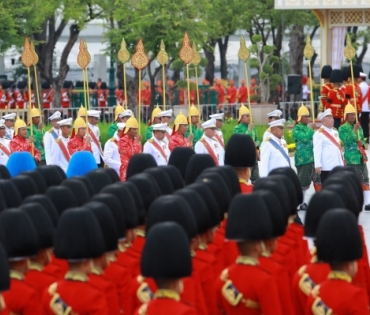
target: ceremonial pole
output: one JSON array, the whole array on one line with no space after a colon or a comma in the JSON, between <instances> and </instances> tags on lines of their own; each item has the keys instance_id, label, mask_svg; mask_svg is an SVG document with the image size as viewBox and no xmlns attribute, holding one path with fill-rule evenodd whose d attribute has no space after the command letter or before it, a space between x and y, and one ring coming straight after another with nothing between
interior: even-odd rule
<instances>
[{"instance_id":1,"label":"ceremonial pole","mask_svg":"<svg viewBox=\"0 0 370 315\"><path fill-rule=\"evenodd\" d=\"M250 123L253 123L253 119L252 112L250 97L250 91L248 73L247 64L246 64L250 56L250 54L249 50L246 46L245 40L243 36L241 36L240 39L240 47L238 52L238 56L240 60L244 63L244 67L245 77L247 88L248 94L247 92L248 98L248 106L250 113Z\"/></svg>"},{"instance_id":2,"label":"ceremonial pole","mask_svg":"<svg viewBox=\"0 0 370 315\"><path fill-rule=\"evenodd\" d=\"M37 68L36 66L39 60L38 56L35 50L35 47L32 41L31 43L31 47L34 59L33 66L35 81L35 91L38 108L40 115L40 119L42 123L41 106L38 81Z\"/></svg>"},{"instance_id":3,"label":"ceremonial pole","mask_svg":"<svg viewBox=\"0 0 370 315\"><path fill-rule=\"evenodd\" d=\"M161 39L160 50L156 58L156 59L158 62L162 67L162 86L163 92L162 90L163 96L163 110L166 110L166 82L165 67L167 63L169 58L168 55L165 50L165 46L163 40L162 41Z\"/></svg>"},{"instance_id":4,"label":"ceremonial pole","mask_svg":"<svg viewBox=\"0 0 370 315\"><path fill-rule=\"evenodd\" d=\"M197 68L201 60L200 54L198 53L197 48L195 42L193 42L193 47L192 45L193 53L193 58L191 62L195 67L194 66L195 71L196 85L196 91L197 105L199 113L199 115L201 115L200 104L199 94L198 79L198 68Z\"/></svg>"},{"instance_id":5,"label":"ceremonial pole","mask_svg":"<svg viewBox=\"0 0 370 315\"><path fill-rule=\"evenodd\" d=\"M121 63L122 63L123 67L123 81L124 91L125 103L124 108L126 109L128 108L127 89L127 83L126 68L126 64L130 59L130 54L128 50L127 51L126 43L124 39L122 39L120 50L118 52L118 58Z\"/></svg>"},{"instance_id":6,"label":"ceremonial pole","mask_svg":"<svg viewBox=\"0 0 370 315\"><path fill-rule=\"evenodd\" d=\"M141 81L141 71L148 65L149 61L149 59L145 52L145 48L141 38L137 44L135 49L135 53L133 55L131 59L131 63L139 72L139 77L138 94L139 92L138 100L139 98L138 107L138 122L139 126L138 131L139 135L141 135L141 86L142 79Z\"/></svg>"},{"instance_id":7,"label":"ceremonial pole","mask_svg":"<svg viewBox=\"0 0 370 315\"><path fill-rule=\"evenodd\" d=\"M190 113L191 102L190 101L190 88L189 67L189 63L192 61L194 53L193 50L190 45L190 40L187 33L186 31L183 38L182 48L180 49L179 56L182 61L186 64L187 80L187 85L188 105L188 113L190 128L189 127L190 133L191 135L192 133L192 126L191 117L189 117Z\"/></svg>"},{"instance_id":8,"label":"ceremonial pole","mask_svg":"<svg viewBox=\"0 0 370 315\"><path fill-rule=\"evenodd\" d=\"M310 61L314 54L314 50L311 44L311 40L309 35L307 35L306 40L306 44L304 50L304 55L305 57L308 61L309 74L310 84L310 96L311 110L312 122L315 123L314 103L313 97L312 82L312 78L311 63Z\"/></svg>"}]
</instances>

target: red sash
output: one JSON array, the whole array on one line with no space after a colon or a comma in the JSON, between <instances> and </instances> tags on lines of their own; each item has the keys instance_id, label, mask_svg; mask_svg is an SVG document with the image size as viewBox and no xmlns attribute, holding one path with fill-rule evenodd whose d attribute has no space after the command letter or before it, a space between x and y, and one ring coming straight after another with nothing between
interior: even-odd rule
<instances>
[{"instance_id":1,"label":"red sash","mask_svg":"<svg viewBox=\"0 0 370 315\"><path fill-rule=\"evenodd\" d=\"M151 139L152 140L149 140L152 145L157 149L165 160L167 163L167 156L164 151L163 149L155 140Z\"/></svg>"},{"instance_id":2,"label":"red sash","mask_svg":"<svg viewBox=\"0 0 370 315\"><path fill-rule=\"evenodd\" d=\"M68 162L70 161L70 155L62 140L61 139L57 139L56 141L59 146L59 149L60 147L62 154L63 152L63 155Z\"/></svg>"},{"instance_id":3,"label":"red sash","mask_svg":"<svg viewBox=\"0 0 370 315\"><path fill-rule=\"evenodd\" d=\"M166 131L165 136L168 141L170 141L170 136Z\"/></svg>"},{"instance_id":4,"label":"red sash","mask_svg":"<svg viewBox=\"0 0 370 315\"><path fill-rule=\"evenodd\" d=\"M362 106L364 102L369 99L369 91L370 87L369 87L366 94L362 96Z\"/></svg>"},{"instance_id":5,"label":"red sash","mask_svg":"<svg viewBox=\"0 0 370 315\"><path fill-rule=\"evenodd\" d=\"M211 156L214 161L217 167L218 165L219 167L219 163L217 158L213 150L207 141L204 138L199 141L201 141L208 152L210 156Z\"/></svg>"},{"instance_id":6,"label":"red sash","mask_svg":"<svg viewBox=\"0 0 370 315\"><path fill-rule=\"evenodd\" d=\"M222 140L219 135L215 132L215 135L214 136L221 146L224 148L224 144Z\"/></svg>"},{"instance_id":7,"label":"red sash","mask_svg":"<svg viewBox=\"0 0 370 315\"><path fill-rule=\"evenodd\" d=\"M91 137L94 143L95 143L99 150L99 152L102 158L104 157L100 144L97 138L96 137L95 133L91 131L90 127L89 129L89 135L91 135Z\"/></svg>"},{"instance_id":8,"label":"red sash","mask_svg":"<svg viewBox=\"0 0 370 315\"><path fill-rule=\"evenodd\" d=\"M321 128L321 132L338 148L341 153L342 151L342 150L339 144L333 136L325 130L326 129ZM343 161L342 152L341 154L342 159Z\"/></svg>"},{"instance_id":9,"label":"red sash","mask_svg":"<svg viewBox=\"0 0 370 315\"><path fill-rule=\"evenodd\" d=\"M10 153L9 149L7 149L4 145L0 143L0 150L1 150L8 156L10 156L11 152Z\"/></svg>"}]
</instances>

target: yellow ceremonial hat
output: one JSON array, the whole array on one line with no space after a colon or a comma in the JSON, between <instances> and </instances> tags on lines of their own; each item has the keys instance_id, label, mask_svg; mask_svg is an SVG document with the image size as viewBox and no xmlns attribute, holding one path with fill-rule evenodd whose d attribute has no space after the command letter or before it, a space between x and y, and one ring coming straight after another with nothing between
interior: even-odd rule
<instances>
[{"instance_id":1,"label":"yellow ceremonial hat","mask_svg":"<svg viewBox=\"0 0 370 315\"><path fill-rule=\"evenodd\" d=\"M27 126L25 122L21 119L17 119L15 122L14 127L14 134L16 135L18 134L18 130L21 128L26 128Z\"/></svg>"},{"instance_id":2,"label":"yellow ceremonial hat","mask_svg":"<svg viewBox=\"0 0 370 315\"><path fill-rule=\"evenodd\" d=\"M133 116L131 116L126 122L126 127L125 125L124 133L127 133L130 128L139 128L139 125L137 119Z\"/></svg>"},{"instance_id":3,"label":"yellow ceremonial hat","mask_svg":"<svg viewBox=\"0 0 370 315\"><path fill-rule=\"evenodd\" d=\"M87 117L87 111L85 107L81 105L81 106L78 111L77 115L78 117L85 116Z\"/></svg>"},{"instance_id":4,"label":"yellow ceremonial hat","mask_svg":"<svg viewBox=\"0 0 370 315\"><path fill-rule=\"evenodd\" d=\"M114 114L115 112L115 119L113 120L117 120L117 119L120 113L121 115L122 111L123 113L124 111L123 105L122 107L120 104L118 104L115 109Z\"/></svg>"},{"instance_id":5,"label":"yellow ceremonial hat","mask_svg":"<svg viewBox=\"0 0 370 315\"><path fill-rule=\"evenodd\" d=\"M32 108L31 111L31 118L38 117L40 117L41 116L39 110L36 108Z\"/></svg>"},{"instance_id":6,"label":"yellow ceremonial hat","mask_svg":"<svg viewBox=\"0 0 370 315\"><path fill-rule=\"evenodd\" d=\"M78 129L81 128L86 128L87 126L87 125L83 118L79 117L75 120L73 127L74 127L74 131L76 135L78 133Z\"/></svg>"},{"instance_id":7,"label":"yellow ceremonial hat","mask_svg":"<svg viewBox=\"0 0 370 315\"><path fill-rule=\"evenodd\" d=\"M356 111L353 105L349 104L347 104L345 108L344 115L345 118L347 114L352 113L356 113Z\"/></svg>"},{"instance_id":8,"label":"yellow ceremonial hat","mask_svg":"<svg viewBox=\"0 0 370 315\"><path fill-rule=\"evenodd\" d=\"M242 116L246 114L250 114L250 112L248 108L243 104L242 104L239 109L239 116L238 121L240 121Z\"/></svg>"},{"instance_id":9,"label":"yellow ceremonial hat","mask_svg":"<svg viewBox=\"0 0 370 315\"><path fill-rule=\"evenodd\" d=\"M308 116L310 115L309 111L306 106L302 104L299 109L297 114L298 118L297 116L297 121L300 121L303 115L304 116Z\"/></svg>"},{"instance_id":10,"label":"yellow ceremonial hat","mask_svg":"<svg viewBox=\"0 0 370 315\"><path fill-rule=\"evenodd\" d=\"M179 125L183 125L181 124L187 125L188 123L188 122L185 115L180 111L180 112L176 117L174 121L175 131L177 131L179 127Z\"/></svg>"},{"instance_id":11,"label":"yellow ceremonial hat","mask_svg":"<svg viewBox=\"0 0 370 315\"><path fill-rule=\"evenodd\" d=\"M158 106L157 104L157 107L153 109L151 117L151 121L152 123L155 117L160 117L159 114L160 112L161 114L161 110Z\"/></svg>"},{"instance_id":12,"label":"yellow ceremonial hat","mask_svg":"<svg viewBox=\"0 0 370 315\"><path fill-rule=\"evenodd\" d=\"M193 116L198 116L200 115L198 110L193 104L190 108L188 116L190 117Z\"/></svg>"}]
</instances>

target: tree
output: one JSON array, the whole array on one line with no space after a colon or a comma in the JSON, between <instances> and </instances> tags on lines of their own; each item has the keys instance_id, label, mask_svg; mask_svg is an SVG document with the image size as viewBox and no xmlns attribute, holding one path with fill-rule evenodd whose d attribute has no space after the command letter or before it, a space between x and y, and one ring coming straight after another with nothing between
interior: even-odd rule
<instances>
[{"instance_id":1,"label":"tree","mask_svg":"<svg viewBox=\"0 0 370 315\"><path fill-rule=\"evenodd\" d=\"M368 49L368 45L370 42L370 27L367 27L367 28L363 30L359 30L357 26L355 27L348 27L347 30L351 35L352 42L357 51L358 48L361 47L361 49L360 53L357 53L355 58L355 62L356 64L361 66L363 61L364 56L365 56ZM344 48L344 44L343 42L343 46Z\"/></svg>"}]
</instances>

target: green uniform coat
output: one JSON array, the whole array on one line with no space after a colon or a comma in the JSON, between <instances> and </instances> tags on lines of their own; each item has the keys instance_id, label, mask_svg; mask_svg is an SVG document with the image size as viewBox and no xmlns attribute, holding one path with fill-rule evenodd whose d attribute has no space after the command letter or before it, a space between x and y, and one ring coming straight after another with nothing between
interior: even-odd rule
<instances>
[{"instance_id":1,"label":"green uniform coat","mask_svg":"<svg viewBox=\"0 0 370 315\"><path fill-rule=\"evenodd\" d=\"M117 121L114 121L116 122L112 122L114 123L110 125L108 131L109 138L112 138L117 130L118 130Z\"/></svg>"},{"instance_id":2,"label":"green uniform coat","mask_svg":"<svg viewBox=\"0 0 370 315\"><path fill-rule=\"evenodd\" d=\"M40 152L41 160L41 161L45 161L45 154L43 142L44 130L41 131L39 130L37 125L32 124L32 128L34 140L34 144L36 149ZM27 138L29 138L31 134L30 133L30 127L28 127L27 130Z\"/></svg>"},{"instance_id":3,"label":"green uniform coat","mask_svg":"<svg viewBox=\"0 0 370 315\"><path fill-rule=\"evenodd\" d=\"M344 158L347 164L351 164L356 165L362 164L362 155L358 148L357 140L360 140L365 146L365 142L362 128L360 126L357 133L353 131L354 126L347 122L339 127L339 136L344 145Z\"/></svg>"},{"instance_id":4,"label":"green uniform coat","mask_svg":"<svg viewBox=\"0 0 370 315\"><path fill-rule=\"evenodd\" d=\"M203 130L199 128L192 124L191 126L192 130L192 133L194 137L193 140L193 148L194 148L196 143L200 140L203 135ZM187 130L185 134L185 137L188 137L190 134L190 123L187 127Z\"/></svg>"},{"instance_id":5,"label":"green uniform coat","mask_svg":"<svg viewBox=\"0 0 370 315\"><path fill-rule=\"evenodd\" d=\"M313 139L314 131L310 127L300 122L294 126L292 130L292 134L294 141L296 145L295 160L295 166L305 165L314 162L313 148Z\"/></svg>"},{"instance_id":6,"label":"green uniform coat","mask_svg":"<svg viewBox=\"0 0 370 315\"><path fill-rule=\"evenodd\" d=\"M152 138L153 128L152 124L151 126L148 126L145 132L145 139L146 141Z\"/></svg>"}]
</instances>

